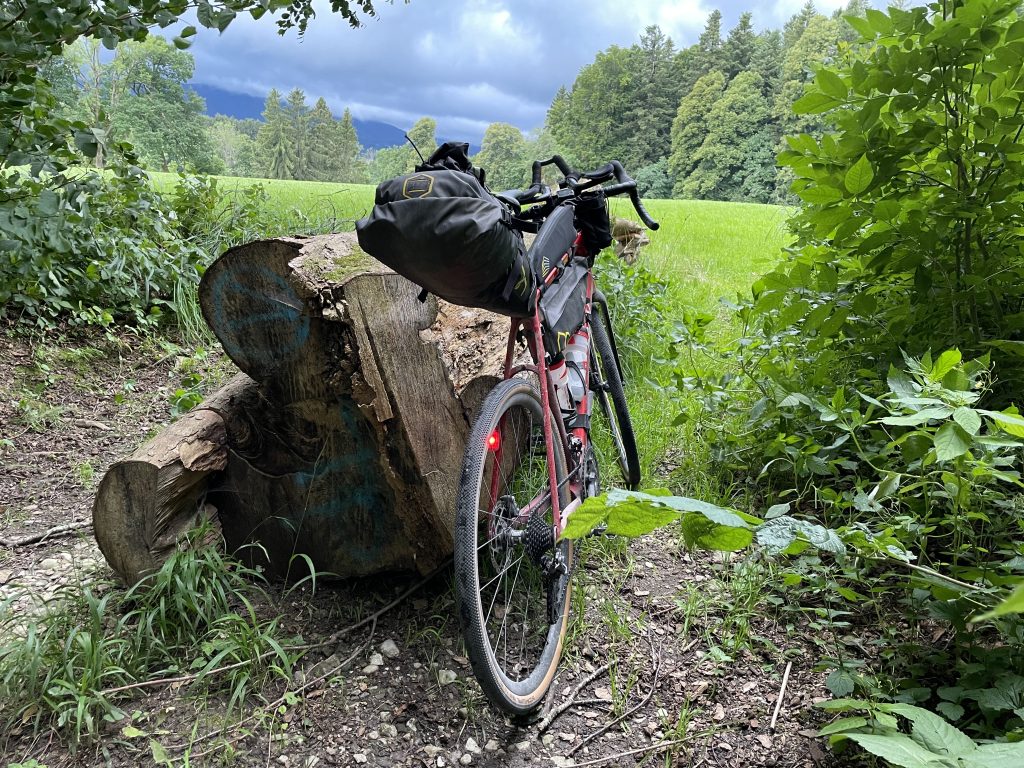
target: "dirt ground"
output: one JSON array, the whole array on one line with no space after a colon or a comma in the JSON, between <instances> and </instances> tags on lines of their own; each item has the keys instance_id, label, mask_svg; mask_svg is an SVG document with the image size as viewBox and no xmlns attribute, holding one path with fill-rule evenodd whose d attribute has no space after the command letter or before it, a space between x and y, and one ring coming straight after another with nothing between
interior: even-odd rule
<instances>
[{"instance_id":1,"label":"dirt ground","mask_svg":"<svg viewBox=\"0 0 1024 768\"><path fill-rule=\"evenodd\" d=\"M764 599L736 611L721 576L741 566L709 555L684 553L671 531L631 543L600 539L587 541L575 584L574 615L566 653L547 705L533 723L514 723L489 707L473 678L458 635L449 571L426 583L401 575L318 586L315 595L273 587L264 611L280 613L284 632L315 643L414 590L378 619L304 658L288 693L283 681L262 692L265 700L285 702L268 712L254 697L243 720L223 731L222 702L194 697L187 686L151 689L133 702L137 724L160 743L172 765L305 766L491 766L562 765L741 766L829 766L838 764L813 735L824 718L812 706L827 697L824 673L812 671L820 655L811 638L800 636L799 613L782 614ZM128 334L68 338L50 334L32 339L9 332L0 336L0 540L0 599L27 589L48 596L61 585L112 579L87 527L34 544L18 544L16 540L64 524L88 524L94 490L109 464L132 450L170 418L171 400L180 388L208 388L231 372L214 351L205 356ZM72 752L51 734L14 733L0 749L0 766L36 759L43 766L157 765L148 741L127 736L121 724L111 724L101 741ZM774 730L770 725L789 662L791 669ZM760 578L756 562L742 568L748 578ZM549 723L545 719L571 699L573 703ZM302 690L302 680L324 679Z\"/></svg>"}]
</instances>

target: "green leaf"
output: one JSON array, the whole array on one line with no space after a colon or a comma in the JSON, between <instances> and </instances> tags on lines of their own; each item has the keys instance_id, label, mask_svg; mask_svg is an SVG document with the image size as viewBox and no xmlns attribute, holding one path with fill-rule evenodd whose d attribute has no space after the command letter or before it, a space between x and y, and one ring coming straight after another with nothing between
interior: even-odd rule
<instances>
[{"instance_id":1,"label":"green leaf","mask_svg":"<svg viewBox=\"0 0 1024 768\"><path fill-rule=\"evenodd\" d=\"M870 8L865 11L866 20L872 29L883 35L890 34L893 30L893 22L887 14L875 9Z\"/></svg>"},{"instance_id":2,"label":"green leaf","mask_svg":"<svg viewBox=\"0 0 1024 768\"><path fill-rule=\"evenodd\" d=\"M683 516L680 522L680 526L684 541L688 547L728 552L743 550L750 545L754 536L753 530L717 524L700 513L691 513Z\"/></svg>"},{"instance_id":3,"label":"green leaf","mask_svg":"<svg viewBox=\"0 0 1024 768\"><path fill-rule=\"evenodd\" d=\"M673 522L678 519L678 515L667 509L650 503L638 502L621 502L610 506L607 518L607 534L636 538Z\"/></svg>"},{"instance_id":4,"label":"green leaf","mask_svg":"<svg viewBox=\"0 0 1024 768\"><path fill-rule=\"evenodd\" d=\"M871 165L866 156L862 155L848 170L844 179L844 183L847 190L853 195L857 195L865 191L870 185L874 178L874 173Z\"/></svg>"},{"instance_id":5,"label":"green leaf","mask_svg":"<svg viewBox=\"0 0 1024 768\"><path fill-rule=\"evenodd\" d=\"M954 420L969 434L973 436L977 434L981 428L982 422L981 416L973 409L962 406L956 409L953 413Z\"/></svg>"},{"instance_id":6,"label":"green leaf","mask_svg":"<svg viewBox=\"0 0 1024 768\"><path fill-rule=\"evenodd\" d=\"M978 409L979 413L989 416L996 422L999 427L1008 433L1018 437L1024 437L1024 419L1017 414L1009 413L1005 411L999 412L982 409Z\"/></svg>"},{"instance_id":7,"label":"green leaf","mask_svg":"<svg viewBox=\"0 0 1024 768\"><path fill-rule=\"evenodd\" d=\"M1020 768L1024 763L1024 741L1014 743L999 743L979 745L973 753L961 757L961 765L965 768Z\"/></svg>"},{"instance_id":8,"label":"green leaf","mask_svg":"<svg viewBox=\"0 0 1024 768\"><path fill-rule=\"evenodd\" d=\"M148 734L131 725L126 725L121 729L121 734L127 738L138 738L147 736Z\"/></svg>"},{"instance_id":9,"label":"green leaf","mask_svg":"<svg viewBox=\"0 0 1024 768\"><path fill-rule=\"evenodd\" d=\"M932 367L929 375L936 381L940 381L962 361L962 353L957 349L943 351L938 359Z\"/></svg>"},{"instance_id":10,"label":"green leaf","mask_svg":"<svg viewBox=\"0 0 1024 768\"><path fill-rule=\"evenodd\" d=\"M840 104L838 100L826 94L819 91L810 91L802 97L796 100L791 108L795 114L815 114L824 112L834 108Z\"/></svg>"},{"instance_id":11,"label":"green leaf","mask_svg":"<svg viewBox=\"0 0 1024 768\"><path fill-rule=\"evenodd\" d=\"M911 737L933 753L955 757L972 752L976 747L974 741L961 731L947 722L941 717L925 709L908 704L893 704L883 706L884 711L898 714L910 720L913 725Z\"/></svg>"},{"instance_id":12,"label":"green leaf","mask_svg":"<svg viewBox=\"0 0 1024 768\"><path fill-rule=\"evenodd\" d=\"M988 620L1002 616L1007 615L1024 613L1024 582L1015 588L1012 593L1003 600L992 610L982 615L975 618L974 622Z\"/></svg>"},{"instance_id":13,"label":"green leaf","mask_svg":"<svg viewBox=\"0 0 1024 768\"><path fill-rule=\"evenodd\" d=\"M934 768L939 765L945 767L949 764L944 758L929 751L907 736L897 733L885 735L881 735L858 733L849 733L848 737L870 753L884 759L893 765L902 768Z\"/></svg>"},{"instance_id":14,"label":"green leaf","mask_svg":"<svg viewBox=\"0 0 1024 768\"><path fill-rule=\"evenodd\" d=\"M895 416L885 417L879 420L880 422L888 425L901 426L915 426L927 423L928 421L947 418L954 412L952 408L948 406L935 406L923 408L915 413L902 416Z\"/></svg>"},{"instance_id":15,"label":"green leaf","mask_svg":"<svg viewBox=\"0 0 1024 768\"><path fill-rule=\"evenodd\" d=\"M970 448L972 442L971 437L960 425L953 422L946 422L934 436L933 440L936 451L936 457L938 461L951 461L967 452Z\"/></svg>"},{"instance_id":16,"label":"green leaf","mask_svg":"<svg viewBox=\"0 0 1024 768\"><path fill-rule=\"evenodd\" d=\"M819 737L827 736L860 728L865 726L869 723L866 717L847 717L836 721L822 728L818 733Z\"/></svg>"},{"instance_id":17,"label":"green leaf","mask_svg":"<svg viewBox=\"0 0 1024 768\"><path fill-rule=\"evenodd\" d=\"M587 535L597 526L605 521L609 508L606 503L606 494L586 499L571 515L562 533L563 538L578 539Z\"/></svg>"},{"instance_id":18,"label":"green leaf","mask_svg":"<svg viewBox=\"0 0 1024 768\"><path fill-rule=\"evenodd\" d=\"M874 38L876 34L869 22L863 17L851 15L844 15L844 20L866 40L870 40Z\"/></svg>"},{"instance_id":19,"label":"green leaf","mask_svg":"<svg viewBox=\"0 0 1024 768\"><path fill-rule=\"evenodd\" d=\"M848 95L848 88L845 82L835 73L827 69L822 69L817 72L815 79L822 92L838 100L845 100Z\"/></svg>"},{"instance_id":20,"label":"green leaf","mask_svg":"<svg viewBox=\"0 0 1024 768\"><path fill-rule=\"evenodd\" d=\"M843 196L839 189L829 186L825 186L819 185L807 187L797 191L798 196L806 202L818 205L823 205L841 200Z\"/></svg>"},{"instance_id":21,"label":"green leaf","mask_svg":"<svg viewBox=\"0 0 1024 768\"><path fill-rule=\"evenodd\" d=\"M826 686L833 695L837 697L845 696L851 693L855 690L856 686L854 677L847 671L843 669L835 669L826 678Z\"/></svg>"}]
</instances>

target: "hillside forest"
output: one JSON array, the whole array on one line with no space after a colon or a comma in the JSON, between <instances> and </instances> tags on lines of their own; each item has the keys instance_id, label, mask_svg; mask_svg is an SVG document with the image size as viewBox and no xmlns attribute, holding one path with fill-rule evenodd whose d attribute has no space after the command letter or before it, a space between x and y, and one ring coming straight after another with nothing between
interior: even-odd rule
<instances>
[{"instance_id":1,"label":"hillside forest","mask_svg":"<svg viewBox=\"0 0 1024 768\"><path fill-rule=\"evenodd\" d=\"M681 49L656 26L649 26L637 43L627 48L611 46L581 70L572 86L557 89L544 124L526 133L504 122L488 126L476 164L488 170L493 188L524 187L529 163L558 151L582 167L600 164L603 158L618 157L637 177L645 196L766 202L790 201L790 174L776 170L775 159L785 134L821 131L820 120L792 114L791 104L799 98L815 64L832 60L856 35L842 15L863 13L861 0L830 16L821 15L810 1L779 30L754 31L752 12L744 12L731 30L723 29L721 11L712 11L697 43ZM360 146L348 108L337 119L322 97L308 96L301 88L267 93L261 120L205 115L205 102L187 85L196 75L193 56L157 35L119 44L111 58L102 55L100 41L80 39L48 61L44 75L54 84L62 117L81 120L102 129L102 142L94 164L103 167L105 147L123 139L132 144L145 168L249 177L358 183L380 181L411 170L416 156L409 145L365 151ZM436 121L427 116L405 129L425 156L436 146Z\"/></svg>"}]
</instances>

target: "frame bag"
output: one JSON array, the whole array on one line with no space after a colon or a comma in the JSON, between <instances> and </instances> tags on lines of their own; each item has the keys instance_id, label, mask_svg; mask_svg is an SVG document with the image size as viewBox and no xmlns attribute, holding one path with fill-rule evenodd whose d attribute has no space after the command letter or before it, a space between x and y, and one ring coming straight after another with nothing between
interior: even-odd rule
<instances>
[{"instance_id":1,"label":"frame bag","mask_svg":"<svg viewBox=\"0 0 1024 768\"><path fill-rule=\"evenodd\" d=\"M588 270L586 264L574 260L562 272L556 281L549 286L540 298L540 307L545 321L543 331L544 345L547 352L555 359L561 356L571 336L583 326L586 299Z\"/></svg>"},{"instance_id":2,"label":"frame bag","mask_svg":"<svg viewBox=\"0 0 1024 768\"><path fill-rule=\"evenodd\" d=\"M371 255L427 291L458 305L477 307L512 316L531 315L536 280L528 262L521 233L512 226L512 211L486 189L466 160L465 170L451 170L453 150L446 144L413 174L385 181L377 187L374 207L369 217L358 221L356 227L360 246ZM447 154L437 158L448 147Z\"/></svg>"}]
</instances>

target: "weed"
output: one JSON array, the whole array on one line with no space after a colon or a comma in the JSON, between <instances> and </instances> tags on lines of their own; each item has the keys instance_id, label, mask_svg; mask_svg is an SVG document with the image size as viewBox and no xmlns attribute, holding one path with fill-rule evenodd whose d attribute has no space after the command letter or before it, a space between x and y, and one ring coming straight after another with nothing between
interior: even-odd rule
<instances>
[{"instance_id":1,"label":"weed","mask_svg":"<svg viewBox=\"0 0 1024 768\"><path fill-rule=\"evenodd\" d=\"M23 424L30 430L37 433L45 432L49 428L59 427L65 410L62 406L52 405L29 394L24 394L16 403L18 415Z\"/></svg>"},{"instance_id":2,"label":"weed","mask_svg":"<svg viewBox=\"0 0 1024 768\"><path fill-rule=\"evenodd\" d=\"M95 471L93 466L89 460L84 460L76 465L74 469L80 483L85 488L91 488L94 482Z\"/></svg>"}]
</instances>

